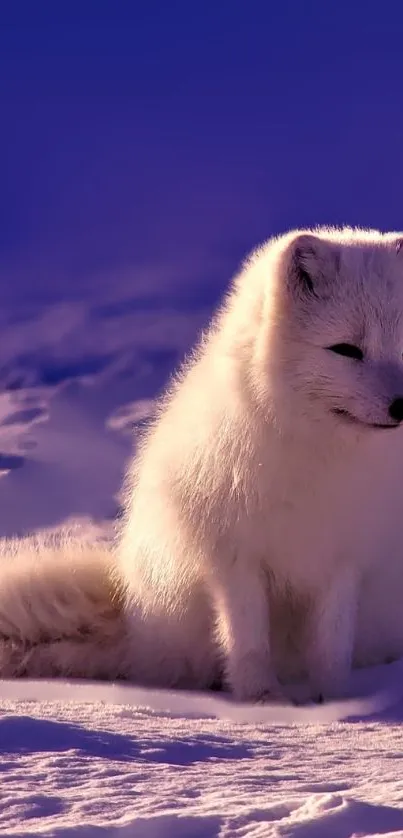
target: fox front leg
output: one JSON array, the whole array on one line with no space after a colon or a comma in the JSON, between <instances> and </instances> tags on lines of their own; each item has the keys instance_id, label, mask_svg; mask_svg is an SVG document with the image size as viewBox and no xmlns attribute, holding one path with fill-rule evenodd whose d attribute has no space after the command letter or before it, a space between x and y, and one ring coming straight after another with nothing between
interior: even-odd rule
<instances>
[{"instance_id":1,"label":"fox front leg","mask_svg":"<svg viewBox=\"0 0 403 838\"><path fill-rule=\"evenodd\" d=\"M222 564L220 568L213 571L212 590L217 618L217 638L223 654L226 680L235 698L240 701L260 702L286 700L273 668L270 639L269 603L265 581L260 568L249 562L244 564L239 557L229 565Z\"/></svg>"},{"instance_id":2,"label":"fox front leg","mask_svg":"<svg viewBox=\"0 0 403 838\"><path fill-rule=\"evenodd\" d=\"M306 660L313 699L322 701L326 698L339 698L345 695L349 685L355 635L358 591L357 581L353 573L344 572L331 578L327 588L315 593L308 614Z\"/></svg>"}]
</instances>

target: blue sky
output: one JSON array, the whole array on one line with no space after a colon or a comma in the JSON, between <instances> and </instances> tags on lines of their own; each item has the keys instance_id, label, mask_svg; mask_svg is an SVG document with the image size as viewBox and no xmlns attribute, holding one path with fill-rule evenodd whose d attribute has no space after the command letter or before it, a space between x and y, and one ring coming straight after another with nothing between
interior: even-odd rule
<instances>
[{"instance_id":1,"label":"blue sky","mask_svg":"<svg viewBox=\"0 0 403 838\"><path fill-rule=\"evenodd\" d=\"M188 2L86 2L80 4L16 2L0 13L0 293L6 295L22 289L31 296L79 294L102 272L115 275L133 268L147 269L157 285L164 286L163 273L178 277L176 293L209 299L217 295L246 251L265 237L293 226L320 223L348 223L402 229L401 195L403 184L403 6L402 2L328 3L316 0L271 2Z\"/></svg>"}]
</instances>

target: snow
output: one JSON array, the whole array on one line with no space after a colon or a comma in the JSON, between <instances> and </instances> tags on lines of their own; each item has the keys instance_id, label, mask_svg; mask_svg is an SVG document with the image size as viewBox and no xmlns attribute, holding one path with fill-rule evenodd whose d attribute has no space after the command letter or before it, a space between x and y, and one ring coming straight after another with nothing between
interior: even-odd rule
<instances>
[{"instance_id":1,"label":"snow","mask_svg":"<svg viewBox=\"0 0 403 838\"><path fill-rule=\"evenodd\" d=\"M2 804L0 814L0 835L87 836L209 836L278 836L346 838L352 835L403 834L403 775L399 769L403 749L402 706L384 707L379 714L369 702L349 701L344 711L351 714L348 721L335 721L344 708L247 708L210 696L192 696L113 685L23 682L2 684L0 735ZM403 674L402 664L394 664L397 683Z\"/></svg>"},{"instance_id":2,"label":"snow","mask_svg":"<svg viewBox=\"0 0 403 838\"><path fill-rule=\"evenodd\" d=\"M403 660L353 674L350 697L343 702L303 707L237 705L221 693L201 694L148 690L132 685L83 682L17 680L0 682L0 836L51 836L55 838L132 838L210 838L217 836L240 838L348 838L352 836L403 836ZM5 536L69 524L88 529L97 537L107 536L119 511L121 481L137 430L152 413L154 398L206 319L208 311L130 299L116 283L114 300L98 287L97 300L19 304L1 312L0 421L0 534Z\"/></svg>"}]
</instances>

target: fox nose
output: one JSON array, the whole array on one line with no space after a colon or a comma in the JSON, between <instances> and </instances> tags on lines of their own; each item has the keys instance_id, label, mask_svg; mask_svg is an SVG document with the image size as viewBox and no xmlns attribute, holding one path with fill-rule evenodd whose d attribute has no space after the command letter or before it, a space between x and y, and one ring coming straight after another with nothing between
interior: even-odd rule
<instances>
[{"instance_id":1,"label":"fox nose","mask_svg":"<svg viewBox=\"0 0 403 838\"><path fill-rule=\"evenodd\" d=\"M391 403L388 410L390 418L399 423L403 421L403 397L398 397Z\"/></svg>"}]
</instances>

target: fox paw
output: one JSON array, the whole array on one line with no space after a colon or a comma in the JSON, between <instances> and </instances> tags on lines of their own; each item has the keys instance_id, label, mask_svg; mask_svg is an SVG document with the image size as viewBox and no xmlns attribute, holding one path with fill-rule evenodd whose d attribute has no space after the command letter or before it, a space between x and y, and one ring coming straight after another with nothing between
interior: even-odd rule
<instances>
[{"instance_id":1,"label":"fox paw","mask_svg":"<svg viewBox=\"0 0 403 838\"><path fill-rule=\"evenodd\" d=\"M257 704L290 704L291 700L289 696L286 695L279 684L275 683L275 684L257 689L252 689L248 687L241 690L237 689L234 693L235 699L242 702Z\"/></svg>"}]
</instances>

